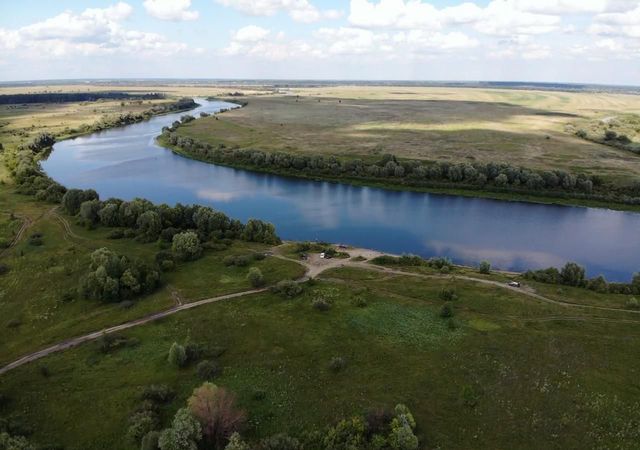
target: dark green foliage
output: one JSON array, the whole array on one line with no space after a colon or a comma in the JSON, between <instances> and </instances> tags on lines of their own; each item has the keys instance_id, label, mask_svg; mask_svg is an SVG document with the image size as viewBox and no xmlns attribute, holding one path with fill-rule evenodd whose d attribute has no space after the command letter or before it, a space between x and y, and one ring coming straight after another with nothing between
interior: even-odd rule
<instances>
[{"instance_id":1,"label":"dark green foliage","mask_svg":"<svg viewBox=\"0 0 640 450\"><path fill-rule=\"evenodd\" d=\"M449 303L445 303L441 308L440 313L440 317L445 318L450 318L454 316L454 311L452 305Z\"/></svg>"},{"instance_id":2,"label":"dark green foliage","mask_svg":"<svg viewBox=\"0 0 640 450\"><path fill-rule=\"evenodd\" d=\"M221 372L221 367L214 361L208 360L204 360L197 364L196 370L200 379L204 381L210 381L214 379L219 376Z\"/></svg>"},{"instance_id":3,"label":"dark green foliage","mask_svg":"<svg viewBox=\"0 0 640 450\"><path fill-rule=\"evenodd\" d=\"M444 301L452 301L457 300L458 297L454 288L444 288L440 291L439 296L439 298Z\"/></svg>"},{"instance_id":4,"label":"dark green foliage","mask_svg":"<svg viewBox=\"0 0 640 450\"><path fill-rule=\"evenodd\" d=\"M94 190L87 190L71 189L66 192L62 198L62 205L65 211L70 215L75 215L79 213L80 209L82 203L87 201L100 199L98 195Z\"/></svg>"},{"instance_id":5,"label":"dark green foliage","mask_svg":"<svg viewBox=\"0 0 640 450\"><path fill-rule=\"evenodd\" d=\"M4 263L0 263L0 275L3 275L9 272L10 270L10 266Z\"/></svg>"},{"instance_id":6,"label":"dark green foliage","mask_svg":"<svg viewBox=\"0 0 640 450\"><path fill-rule=\"evenodd\" d=\"M341 371L346 368L347 364L346 358L339 356L338 357L334 357L330 360L329 365L329 370L336 373Z\"/></svg>"},{"instance_id":7,"label":"dark green foliage","mask_svg":"<svg viewBox=\"0 0 640 450\"><path fill-rule=\"evenodd\" d=\"M482 261L479 265L479 272L483 274L489 274L491 271L491 265L489 261Z\"/></svg>"},{"instance_id":8,"label":"dark green foliage","mask_svg":"<svg viewBox=\"0 0 640 450\"><path fill-rule=\"evenodd\" d=\"M179 260L186 261L198 259L202 252L202 247L197 234L193 232L189 231L179 233L173 236L172 245L172 250L175 256Z\"/></svg>"},{"instance_id":9,"label":"dark green foliage","mask_svg":"<svg viewBox=\"0 0 640 450\"><path fill-rule=\"evenodd\" d=\"M159 440L160 432L155 430L149 432L142 438L141 445L141 450L159 450Z\"/></svg>"},{"instance_id":10,"label":"dark green foliage","mask_svg":"<svg viewBox=\"0 0 640 450\"><path fill-rule=\"evenodd\" d=\"M139 344L137 339L133 338L129 338L121 335L111 333L109 334L103 334L97 341L97 346L100 353L106 354L125 347L133 347Z\"/></svg>"},{"instance_id":11,"label":"dark green foliage","mask_svg":"<svg viewBox=\"0 0 640 450\"><path fill-rule=\"evenodd\" d=\"M280 433L261 440L258 447L258 450L303 450L302 445L299 440L293 437L287 435L283 433Z\"/></svg>"},{"instance_id":12,"label":"dark green foliage","mask_svg":"<svg viewBox=\"0 0 640 450\"><path fill-rule=\"evenodd\" d=\"M265 284L265 280L261 270L255 267L252 267L249 271L247 278L250 282L253 287L257 288L261 287Z\"/></svg>"},{"instance_id":13,"label":"dark green foliage","mask_svg":"<svg viewBox=\"0 0 640 450\"><path fill-rule=\"evenodd\" d=\"M46 133L41 133L34 138L32 142L27 146L33 153L38 153L45 149L51 148L55 143L55 137L49 133L45 132Z\"/></svg>"},{"instance_id":14,"label":"dark green foliage","mask_svg":"<svg viewBox=\"0 0 640 450\"><path fill-rule=\"evenodd\" d=\"M130 260L126 257L122 257L105 248L101 248L92 253L91 258L90 272L81 282L79 291L84 298L112 302L117 302L122 300L129 299L152 292L159 285L160 277L158 272L139 260Z\"/></svg>"},{"instance_id":15,"label":"dark green foliage","mask_svg":"<svg viewBox=\"0 0 640 450\"><path fill-rule=\"evenodd\" d=\"M147 434L160 428L160 420L156 411L150 410L144 410L134 413L129 420L129 427L127 433L129 439L137 444L140 444L142 440Z\"/></svg>"},{"instance_id":16,"label":"dark green foliage","mask_svg":"<svg viewBox=\"0 0 640 450\"><path fill-rule=\"evenodd\" d=\"M585 269L577 264L572 262L568 262L562 269L560 273L560 280L562 284L573 286L583 286L585 283Z\"/></svg>"},{"instance_id":17,"label":"dark green foliage","mask_svg":"<svg viewBox=\"0 0 640 450\"><path fill-rule=\"evenodd\" d=\"M175 392L169 386L162 384L160 385L151 385L146 387L142 393L141 398L145 400L151 401L156 403L163 404L170 402L175 396Z\"/></svg>"},{"instance_id":18,"label":"dark green foliage","mask_svg":"<svg viewBox=\"0 0 640 450\"><path fill-rule=\"evenodd\" d=\"M183 367L187 364L188 360L185 348L181 345L175 342L174 342L170 348L168 355L168 362L172 365L179 368Z\"/></svg>"},{"instance_id":19,"label":"dark green foliage","mask_svg":"<svg viewBox=\"0 0 640 450\"><path fill-rule=\"evenodd\" d=\"M39 246L43 245L43 237L42 233L35 233L31 235L30 235L28 239L28 244L32 246Z\"/></svg>"},{"instance_id":20,"label":"dark green foliage","mask_svg":"<svg viewBox=\"0 0 640 450\"><path fill-rule=\"evenodd\" d=\"M297 296L302 293L303 289L300 283L290 280L281 280L271 289L275 292L281 295L286 298L292 298Z\"/></svg>"},{"instance_id":21,"label":"dark green foliage","mask_svg":"<svg viewBox=\"0 0 640 450\"><path fill-rule=\"evenodd\" d=\"M331 308L331 303L325 299L323 298L317 298L312 301L312 307L317 310L322 312L327 311Z\"/></svg>"}]
</instances>

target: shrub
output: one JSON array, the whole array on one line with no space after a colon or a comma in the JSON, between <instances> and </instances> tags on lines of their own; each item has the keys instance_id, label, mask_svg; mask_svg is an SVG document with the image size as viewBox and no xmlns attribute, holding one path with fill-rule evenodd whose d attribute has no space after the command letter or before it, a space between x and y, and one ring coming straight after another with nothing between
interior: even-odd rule
<instances>
[{"instance_id":1,"label":"shrub","mask_svg":"<svg viewBox=\"0 0 640 450\"><path fill-rule=\"evenodd\" d=\"M247 277L253 287L257 288L262 286L265 284L265 280L263 275L259 268L253 267L249 270Z\"/></svg>"},{"instance_id":2,"label":"shrub","mask_svg":"<svg viewBox=\"0 0 640 450\"><path fill-rule=\"evenodd\" d=\"M329 364L329 368L331 371L336 373L346 368L347 362L345 358L343 357L337 356L339 357L334 357L330 360Z\"/></svg>"},{"instance_id":3,"label":"shrub","mask_svg":"<svg viewBox=\"0 0 640 450\"><path fill-rule=\"evenodd\" d=\"M43 245L43 235L40 233L35 233L30 236L28 240L28 244L32 246L39 246Z\"/></svg>"},{"instance_id":4,"label":"shrub","mask_svg":"<svg viewBox=\"0 0 640 450\"><path fill-rule=\"evenodd\" d=\"M454 316L454 313L453 308L450 303L445 303L442 307L440 311L440 317L445 318L450 318Z\"/></svg>"},{"instance_id":5,"label":"shrub","mask_svg":"<svg viewBox=\"0 0 640 450\"><path fill-rule=\"evenodd\" d=\"M357 296L353 298L351 302L353 306L359 307L362 308L367 306L368 305L367 301L364 297L360 296Z\"/></svg>"},{"instance_id":6,"label":"shrub","mask_svg":"<svg viewBox=\"0 0 640 450\"><path fill-rule=\"evenodd\" d=\"M203 251L198 236L195 232L188 231L190 232L184 232L174 235L172 241L172 250L178 259L185 261L198 259Z\"/></svg>"},{"instance_id":7,"label":"shrub","mask_svg":"<svg viewBox=\"0 0 640 450\"><path fill-rule=\"evenodd\" d=\"M272 291L279 293L284 297L288 298L292 298L302 293L303 289L301 285L291 280L282 280L275 285Z\"/></svg>"},{"instance_id":8,"label":"shrub","mask_svg":"<svg viewBox=\"0 0 640 450\"><path fill-rule=\"evenodd\" d=\"M560 273L560 281L564 284L572 286L583 286L585 282L585 269L577 264L573 262L568 262L562 269Z\"/></svg>"},{"instance_id":9,"label":"shrub","mask_svg":"<svg viewBox=\"0 0 640 450\"><path fill-rule=\"evenodd\" d=\"M383 434L390 423L393 417L393 415L387 409L383 408L375 408L367 411L365 415L366 428L367 436L371 437L372 436L378 434Z\"/></svg>"},{"instance_id":10,"label":"shrub","mask_svg":"<svg viewBox=\"0 0 640 450\"><path fill-rule=\"evenodd\" d=\"M364 435L366 426L362 418L358 417L353 417L353 418L340 421L335 427L330 428L324 438L323 443L325 448L335 450L344 450L359 449L364 447L365 441Z\"/></svg>"},{"instance_id":11,"label":"shrub","mask_svg":"<svg viewBox=\"0 0 640 450\"><path fill-rule=\"evenodd\" d=\"M281 433L271 436L262 440L261 441L258 447L259 450L301 450L303 449L302 445L298 439L289 436L283 433Z\"/></svg>"},{"instance_id":12,"label":"shrub","mask_svg":"<svg viewBox=\"0 0 640 450\"><path fill-rule=\"evenodd\" d=\"M317 310L322 312L327 311L331 308L331 303L325 299L323 298L317 298L312 301L312 307Z\"/></svg>"},{"instance_id":13,"label":"shrub","mask_svg":"<svg viewBox=\"0 0 640 450\"><path fill-rule=\"evenodd\" d=\"M632 297L628 299L626 303L626 307L630 309L640 309L640 302L634 297Z\"/></svg>"},{"instance_id":14,"label":"shrub","mask_svg":"<svg viewBox=\"0 0 640 450\"><path fill-rule=\"evenodd\" d=\"M15 318L10 320L7 323L7 328L16 328L22 325L22 323L20 319Z\"/></svg>"},{"instance_id":15,"label":"shrub","mask_svg":"<svg viewBox=\"0 0 640 450\"><path fill-rule=\"evenodd\" d=\"M479 265L479 272L483 274L489 274L491 270L491 266L490 262L485 260L486 261L482 261Z\"/></svg>"},{"instance_id":16,"label":"shrub","mask_svg":"<svg viewBox=\"0 0 640 450\"><path fill-rule=\"evenodd\" d=\"M453 288L444 288L440 291L439 296L439 298L444 301L453 301L457 299L458 298L456 292Z\"/></svg>"},{"instance_id":17,"label":"shrub","mask_svg":"<svg viewBox=\"0 0 640 450\"><path fill-rule=\"evenodd\" d=\"M204 360L197 364L197 371L198 377L204 381L209 381L215 379L220 374L221 370L219 365L214 361L208 360Z\"/></svg>"},{"instance_id":18,"label":"shrub","mask_svg":"<svg viewBox=\"0 0 640 450\"><path fill-rule=\"evenodd\" d=\"M175 396L175 392L167 385L162 384L160 385L151 385L146 387L143 392L141 396L142 400L148 400L153 402L162 404L167 403L172 400Z\"/></svg>"},{"instance_id":19,"label":"shrub","mask_svg":"<svg viewBox=\"0 0 640 450\"><path fill-rule=\"evenodd\" d=\"M152 431L157 430L160 426L160 421L157 413L149 410L136 412L130 419L129 422L129 427L127 433L129 439L137 444L139 444L146 435Z\"/></svg>"},{"instance_id":20,"label":"shrub","mask_svg":"<svg viewBox=\"0 0 640 450\"><path fill-rule=\"evenodd\" d=\"M187 355L184 347L176 342L174 342L170 348L168 355L168 362L172 365L176 367L184 367L187 362Z\"/></svg>"},{"instance_id":21,"label":"shrub","mask_svg":"<svg viewBox=\"0 0 640 450\"><path fill-rule=\"evenodd\" d=\"M241 436L238 432L234 432L230 437L228 442L224 450L250 450L250 446L245 442L243 441Z\"/></svg>"},{"instance_id":22,"label":"shrub","mask_svg":"<svg viewBox=\"0 0 640 450\"><path fill-rule=\"evenodd\" d=\"M10 271L10 267L6 264L4 263L0 263L0 275L2 275L7 273Z\"/></svg>"},{"instance_id":23,"label":"shrub","mask_svg":"<svg viewBox=\"0 0 640 450\"><path fill-rule=\"evenodd\" d=\"M160 431L154 430L148 433L142 438L141 445L141 450L159 450L159 443Z\"/></svg>"}]
</instances>

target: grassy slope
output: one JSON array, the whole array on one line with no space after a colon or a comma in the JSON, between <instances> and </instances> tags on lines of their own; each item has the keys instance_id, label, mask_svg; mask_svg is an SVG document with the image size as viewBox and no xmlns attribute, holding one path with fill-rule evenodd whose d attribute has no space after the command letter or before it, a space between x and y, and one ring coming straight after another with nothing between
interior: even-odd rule
<instances>
[{"instance_id":1,"label":"grassy slope","mask_svg":"<svg viewBox=\"0 0 640 450\"><path fill-rule=\"evenodd\" d=\"M619 429L640 419L640 411L632 402L640 393L635 382L640 366L640 349L628 343L640 337L637 323L562 320L584 316L580 312L538 303L499 288L481 287L469 282L453 282L461 298L454 303L460 328L451 331L437 314L441 305L437 292L452 281L393 277L351 269L337 269L326 275L335 282L322 281L308 288L303 296L289 301L268 293L203 307L126 333L141 340L138 346L107 355L99 354L92 343L19 369L0 378L0 390L15 399L8 409L36 425L35 440L64 444L67 449L132 448L124 436L128 416L135 407L141 388L151 383L170 383L179 393L178 397L165 411L167 417L184 402L190 391L200 383L193 367L177 371L164 361L171 342L188 340L228 348L220 359L225 371L216 382L235 391L251 419L246 435L255 438L284 430L294 433L324 425L372 406L388 406L402 400L415 412L422 441L431 448L573 448L589 446L632 448L638 432L634 427L618 434ZM348 359L348 367L337 375L327 370L329 358L340 355ZM309 305L318 296L333 300L332 310L321 314ZM368 306L360 309L350 303L355 296L367 298ZM38 365L46 365L52 373L49 379L41 376ZM266 399L254 399L255 390L265 390ZM465 405L465 398L476 400L477 406ZM465 385L471 397L462 394Z\"/></svg>"},{"instance_id":2,"label":"grassy slope","mask_svg":"<svg viewBox=\"0 0 640 450\"><path fill-rule=\"evenodd\" d=\"M249 106L219 116L190 123L178 131L209 143L259 149L377 159L382 153L393 153L399 156L432 160L495 162L506 162L531 168L577 170L615 180L627 180L640 175L640 157L620 150L582 140L565 132L566 124L586 118L602 117L621 110L640 110L640 96L610 94L509 91L474 89L428 88L405 89L368 87L357 90L346 88L296 90L301 96L271 96L249 97Z\"/></svg>"},{"instance_id":3,"label":"grassy slope","mask_svg":"<svg viewBox=\"0 0 640 450\"><path fill-rule=\"evenodd\" d=\"M165 275L165 287L138 302L133 308L123 309L117 305L102 304L78 299L68 302L62 301L63 294L77 289L79 279L86 273L91 251L104 246L130 257L139 257L151 262L156 252L160 250L157 244L143 244L130 240L108 240L108 229L85 230L72 224L73 232L86 239L74 238L66 235L62 226L53 216L47 214L54 206L34 201L29 197L13 194L11 184L0 185L0 210L5 216L11 212L29 217L35 222L17 246L9 250L1 261L11 267L11 272L0 277L0 362L5 363L23 354L60 340L126 321L174 305L172 291L176 291L185 302L250 289L250 283L245 279L249 268L226 267L221 263L224 256L231 254L246 254L261 250L267 246L237 241L230 249L216 252L208 250L201 260L179 266L177 270ZM261 268L269 284L284 278L298 278L304 271L298 264L271 258L252 264ZM28 237L34 233L43 233L44 246L35 247L28 244ZM17 321L20 326L11 326Z\"/></svg>"}]
</instances>

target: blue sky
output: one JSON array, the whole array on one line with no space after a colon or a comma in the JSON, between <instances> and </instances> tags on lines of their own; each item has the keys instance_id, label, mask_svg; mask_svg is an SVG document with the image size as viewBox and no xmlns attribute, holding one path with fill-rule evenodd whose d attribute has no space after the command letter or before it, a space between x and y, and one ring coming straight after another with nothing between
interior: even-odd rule
<instances>
[{"instance_id":1,"label":"blue sky","mask_svg":"<svg viewBox=\"0 0 640 450\"><path fill-rule=\"evenodd\" d=\"M48 1L25 0L0 2L0 80L73 78L156 77L450 80L516 80L640 84L640 0L490 0L474 2L459 0L141 0L88 1L66 0Z\"/></svg>"}]
</instances>

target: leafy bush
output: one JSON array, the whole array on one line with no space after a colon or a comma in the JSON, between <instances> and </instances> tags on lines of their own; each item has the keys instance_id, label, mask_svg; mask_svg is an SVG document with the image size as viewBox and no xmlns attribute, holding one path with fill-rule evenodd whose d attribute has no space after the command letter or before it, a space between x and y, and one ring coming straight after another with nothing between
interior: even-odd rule
<instances>
[{"instance_id":1,"label":"leafy bush","mask_svg":"<svg viewBox=\"0 0 640 450\"><path fill-rule=\"evenodd\" d=\"M317 310L322 312L327 311L331 308L331 303L325 299L323 298L317 298L312 301L312 307Z\"/></svg>"},{"instance_id":2,"label":"leafy bush","mask_svg":"<svg viewBox=\"0 0 640 450\"><path fill-rule=\"evenodd\" d=\"M152 292L159 285L160 277L158 272L139 260L132 261L105 248L94 251L91 255L90 273L81 280L79 291L84 298L112 302L129 299Z\"/></svg>"},{"instance_id":3,"label":"leafy bush","mask_svg":"<svg viewBox=\"0 0 640 450\"><path fill-rule=\"evenodd\" d=\"M439 296L439 298L444 301L453 301L457 299L458 297L454 288L444 288L440 291Z\"/></svg>"},{"instance_id":4,"label":"leafy bush","mask_svg":"<svg viewBox=\"0 0 640 450\"><path fill-rule=\"evenodd\" d=\"M489 261L482 261L479 265L479 272L483 274L489 274L491 271L491 265Z\"/></svg>"},{"instance_id":5,"label":"leafy bush","mask_svg":"<svg viewBox=\"0 0 640 450\"><path fill-rule=\"evenodd\" d=\"M176 342L174 342L170 348L168 355L168 362L172 365L176 367L180 368L185 366L187 362L187 355L184 347Z\"/></svg>"},{"instance_id":6,"label":"leafy bush","mask_svg":"<svg viewBox=\"0 0 640 450\"><path fill-rule=\"evenodd\" d=\"M208 360L204 360L197 364L197 373L199 378L204 381L210 381L214 379L219 376L221 372L221 367L214 361Z\"/></svg>"},{"instance_id":7,"label":"leafy bush","mask_svg":"<svg viewBox=\"0 0 640 450\"><path fill-rule=\"evenodd\" d=\"M329 363L329 369L333 372L337 372L335 373L342 371L347 366L347 362L345 358L340 356L336 357L332 357Z\"/></svg>"},{"instance_id":8,"label":"leafy bush","mask_svg":"<svg viewBox=\"0 0 640 450\"><path fill-rule=\"evenodd\" d=\"M3 275L9 272L10 271L10 267L6 264L4 263L0 263L0 275Z\"/></svg>"},{"instance_id":9,"label":"leafy bush","mask_svg":"<svg viewBox=\"0 0 640 450\"><path fill-rule=\"evenodd\" d=\"M288 298L292 298L302 293L303 287L298 283L294 281L290 280L282 280L273 287L273 291L280 294L284 297Z\"/></svg>"},{"instance_id":10,"label":"leafy bush","mask_svg":"<svg viewBox=\"0 0 640 450\"><path fill-rule=\"evenodd\" d=\"M177 259L184 261L194 260L199 258L202 252L202 248L198 236L195 232L190 231L179 233L173 236L172 243L172 250Z\"/></svg>"},{"instance_id":11,"label":"leafy bush","mask_svg":"<svg viewBox=\"0 0 640 450\"><path fill-rule=\"evenodd\" d=\"M634 297L632 297L628 299L626 303L626 307L629 309L640 309L640 302Z\"/></svg>"},{"instance_id":12,"label":"leafy bush","mask_svg":"<svg viewBox=\"0 0 640 450\"><path fill-rule=\"evenodd\" d=\"M454 311L452 305L448 303L445 303L441 308L439 315L443 318L450 318L454 316Z\"/></svg>"},{"instance_id":13,"label":"leafy bush","mask_svg":"<svg viewBox=\"0 0 640 450\"><path fill-rule=\"evenodd\" d=\"M175 396L175 392L167 385L162 384L158 385L151 385L145 388L141 396L142 399L162 404L170 402Z\"/></svg>"},{"instance_id":14,"label":"leafy bush","mask_svg":"<svg viewBox=\"0 0 640 450\"><path fill-rule=\"evenodd\" d=\"M259 268L253 267L249 270L247 277L253 287L258 288L264 285L265 284L265 280L263 275Z\"/></svg>"},{"instance_id":15,"label":"leafy bush","mask_svg":"<svg viewBox=\"0 0 640 450\"><path fill-rule=\"evenodd\" d=\"M298 439L289 436L283 433L280 433L261 440L257 450L302 450L303 448L301 443Z\"/></svg>"}]
</instances>

